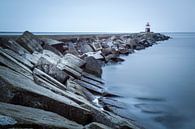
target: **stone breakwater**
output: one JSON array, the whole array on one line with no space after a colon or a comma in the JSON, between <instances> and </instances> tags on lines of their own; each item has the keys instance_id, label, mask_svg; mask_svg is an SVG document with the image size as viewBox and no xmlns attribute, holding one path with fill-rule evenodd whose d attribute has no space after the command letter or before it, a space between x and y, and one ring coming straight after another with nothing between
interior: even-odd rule
<instances>
[{"instance_id":1,"label":"stone breakwater","mask_svg":"<svg viewBox=\"0 0 195 129\"><path fill-rule=\"evenodd\" d=\"M126 105L113 99L119 96L106 90L103 79L101 79L102 70L101 67L104 63L125 61L118 56L121 54L129 54L134 52L134 50L140 50L153 45L160 41L169 39L169 37L158 33L145 33L101 35L75 36L37 36L27 31L20 36L15 37L3 36L0 39L0 128L41 128L48 129L46 128L85 129L107 129L111 128L126 129L138 129L143 128L126 113L122 112Z\"/></svg>"}]
</instances>

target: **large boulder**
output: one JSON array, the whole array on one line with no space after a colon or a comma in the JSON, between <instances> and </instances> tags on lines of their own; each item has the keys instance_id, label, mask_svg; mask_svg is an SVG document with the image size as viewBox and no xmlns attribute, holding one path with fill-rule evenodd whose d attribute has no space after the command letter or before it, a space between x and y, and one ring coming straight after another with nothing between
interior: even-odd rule
<instances>
[{"instance_id":1,"label":"large boulder","mask_svg":"<svg viewBox=\"0 0 195 129\"><path fill-rule=\"evenodd\" d=\"M54 92L52 87L48 88L38 85L32 80L5 67L1 66L0 67L0 101L3 102L32 107L37 108L43 109L45 110L54 112L63 116L69 119L77 122L82 124L86 124L89 123L92 116L89 110L82 108L79 104L65 96ZM72 97L70 93L63 93L65 94L70 97Z\"/></svg>"},{"instance_id":2,"label":"large boulder","mask_svg":"<svg viewBox=\"0 0 195 129\"><path fill-rule=\"evenodd\" d=\"M100 64L99 63L94 57L90 56L85 58L86 63L84 68L84 72L85 71L89 73L93 74L99 77L101 77L102 73L102 69Z\"/></svg>"},{"instance_id":3,"label":"large boulder","mask_svg":"<svg viewBox=\"0 0 195 129\"><path fill-rule=\"evenodd\" d=\"M72 129L79 129L83 128L83 126L67 119L55 113L42 110L34 108L23 106L5 103L0 102L0 128L9 128L7 127L14 128L26 127L31 128L49 128Z\"/></svg>"},{"instance_id":4,"label":"large boulder","mask_svg":"<svg viewBox=\"0 0 195 129\"><path fill-rule=\"evenodd\" d=\"M47 74L51 76L57 80L62 83L65 83L66 81L69 77L69 75L63 71L61 70L55 65L51 63L46 59L43 57L41 57L36 65L36 67Z\"/></svg>"},{"instance_id":5,"label":"large boulder","mask_svg":"<svg viewBox=\"0 0 195 129\"><path fill-rule=\"evenodd\" d=\"M42 52L43 49L41 45L42 43L42 41L34 35L31 33L27 31L25 31L22 36L21 36L15 41L17 42L31 53L33 53L35 51Z\"/></svg>"},{"instance_id":6,"label":"large boulder","mask_svg":"<svg viewBox=\"0 0 195 129\"><path fill-rule=\"evenodd\" d=\"M113 129L107 126L96 122L93 122L85 126L85 129Z\"/></svg>"},{"instance_id":7,"label":"large boulder","mask_svg":"<svg viewBox=\"0 0 195 129\"><path fill-rule=\"evenodd\" d=\"M50 45L46 44L44 44L43 47L43 49L51 51L56 54L62 57L63 56L61 52L54 47Z\"/></svg>"},{"instance_id":8,"label":"large boulder","mask_svg":"<svg viewBox=\"0 0 195 129\"><path fill-rule=\"evenodd\" d=\"M15 52L16 53L17 53L22 56L23 55L26 53L29 53L27 50L22 47L22 46L12 39L7 39L3 38L5 39L1 39L0 44L0 46L4 47L2 48L7 48Z\"/></svg>"},{"instance_id":9,"label":"large boulder","mask_svg":"<svg viewBox=\"0 0 195 129\"><path fill-rule=\"evenodd\" d=\"M84 42L78 42L77 45L77 49L83 54L89 52L93 52L94 50L93 49L88 43Z\"/></svg>"}]
</instances>

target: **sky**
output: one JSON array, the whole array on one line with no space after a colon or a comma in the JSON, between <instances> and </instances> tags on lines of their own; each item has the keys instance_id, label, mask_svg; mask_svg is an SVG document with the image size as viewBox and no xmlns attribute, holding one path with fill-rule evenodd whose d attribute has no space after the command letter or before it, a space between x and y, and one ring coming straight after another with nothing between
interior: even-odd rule
<instances>
[{"instance_id":1,"label":"sky","mask_svg":"<svg viewBox=\"0 0 195 129\"><path fill-rule=\"evenodd\" d=\"M155 32L195 32L195 0L0 0L0 31L7 31L22 32L28 30L34 32L137 32L144 31L145 25L148 21L151 25L151 30Z\"/></svg>"}]
</instances>

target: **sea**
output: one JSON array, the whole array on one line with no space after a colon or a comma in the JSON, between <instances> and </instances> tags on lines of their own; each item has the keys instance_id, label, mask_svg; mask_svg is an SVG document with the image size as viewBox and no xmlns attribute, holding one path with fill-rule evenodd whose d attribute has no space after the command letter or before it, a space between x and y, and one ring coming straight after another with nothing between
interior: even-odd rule
<instances>
[{"instance_id":1,"label":"sea","mask_svg":"<svg viewBox=\"0 0 195 129\"><path fill-rule=\"evenodd\" d=\"M143 127L147 129L195 129L195 33L165 33L164 34L173 37L166 41L159 42L151 47L136 52L127 56L120 56L126 60L119 64L110 64L103 67L103 79L105 80L108 90L120 95L122 96L115 99L128 105L123 109L132 114L127 113L126 115L132 115L134 120Z\"/></svg>"}]
</instances>

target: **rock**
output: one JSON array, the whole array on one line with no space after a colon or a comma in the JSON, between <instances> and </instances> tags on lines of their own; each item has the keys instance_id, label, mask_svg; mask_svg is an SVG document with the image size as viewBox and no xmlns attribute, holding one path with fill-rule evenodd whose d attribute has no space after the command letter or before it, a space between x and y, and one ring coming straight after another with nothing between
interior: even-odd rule
<instances>
[{"instance_id":1,"label":"rock","mask_svg":"<svg viewBox=\"0 0 195 129\"><path fill-rule=\"evenodd\" d=\"M85 42L78 42L77 44L77 48L82 54L90 52L94 52L93 48L88 44Z\"/></svg>"},{"instance_id":2,"label":"rock","mask_svg":"<svg viewBox=\"0 0 195 129\"><path fill-rule=\"evenodd\" d=\"M0 127L5 128L9 126L10 127L20 127L25 126L31 128L49 128L72 129L79 129L83 128L83 126L67 119L55 113L42 110L29 107L22 106L5 103L0 102L0 114L4 114L2 115L0 115Z\"/></svg>"},{"instance_id":3,"label":"rock","mask_svg":"<svg viewBox=\"0 0 195 129\"><path fill-rule=\"evenodd\" d=\"M19 62L31 69L35 66L34 65L24 57L22 56L21 56L13 51L8 49L2 49L5 53L17 60Z\"/></svg>"},{"instance_id":4,"label":"rock","mask_svg":"<svg viewBox=\"0 0 195 129\"><path fill-rule=\"evenodd\" d=\"M91 84L84 81L79 80L75 80L79 85L89 90L94 94L103 95L104 91L104 89L97 87Z\"/></svg>"},{"instance_id":5,"label":"rock","mask_svg":"<svg viewBox=\"0 0 195 129\"><path fill-rule=\"evenodd\" d=\"M105 83L104 80L99 77L96 76L85 72L84 72L81 74L85 77L100 83L103 84Z\"/></svg>"},{"instance_id":6,"label":"rock","mask_svg":"<svg viewBox=\"0 0 195 129\"><path fill-rule=\"evenodd\" d=\"M56 65L52 64L47 60L45 58L41 57L36 65L37 68L49 75L57 80L62 83L65 83L66 81L69 77L69 75L63 71L59 69Z\"/></svg>"},{"instance_id":7,"label":"rock","mask_svg":"<svg viewBox=\"0 0 195 129\"><path fill-rule=\"evenodd\" d=\"M68 90L75 94L82 96L91 102L92 102L95 98L91 92L90 92L86 89L81 86L77 83L76 82L76 81L69 79L67 81L67 90Z\"/></svg>"},{"instance_id":8,"label":"rock","mask_svg":"<svg viewBox=\"0 0 195 129\"><path fill-rule=\"evenodd\" d=\"M53 91L36 84L32 80L5 67L0 66L0 101L19 105L28 106L36 108L44 109L45 110L54 112L63 116L69 119L77 122L82 124L86 124L90 122L90 120L92 117L90 111L86 109L81 107L79 104L72 100L66 97L56 93ZM70 94L66 93L68 96L77 98L76 97ZM81 101L85 102L81 97Z\"/></svg>"},{"instance_id":9,"label":"rock","mask_svg":"<svg viewBox=\"0 0 195 129\"><path fill-rule=\"evenodd\" d=\"M105 48L101 50L102 54L104 57L110 55L108 54L112 54L112 49L110 48Z\"/></svg>"},{"instance_id":10,"label":"rock","mask_svg":"<svg viewBox=\"0 0 195 129\"><path fill-rule=\"evenodd\" d=\"M71 54L68 54L66 55L62 58L60 59L57 65L58 68L65 71L72 76L76 78L81 78L82 74L82 70L83 71L80 67L81 66L86 62L84 61L81 59L80 59L77 57Z\"/></svg>"},{"instance_id":11,"label":"rock","mask_svg":"<svg viewBox=\"0 0 195 129\"><path fill-rule=\"evenodd\" d=\"M90 56L96 58L94 59L99 59L100 60L105 58L103 57L101 51L96 51L98 52L88 52L83 55L87 55L89 58Z\"/></svg>"},{"instance_id":12,"label":"rock","mask_svg":"<svg viewBox=\"0 0 195 129\"><path fill-rule=\"evenodd\" d=\"M83 60L79 58L78 57L68 53L69 54L67 54L63 56L63 60L64 60L72 64L73 64L78 67L82 67L86 62Z\"/></svg>"},{"instance_id":13,"label":"rock","mask_svg":"<svg viewBox=\"0 0 195 129\"><path fill-rule=\"evenodd\" d=\"M16 120L9 116L1 115L1 112L0 114L0 127L4 126L8 126L16 124L18 122ZM1 104L0 102L0 106L1 108Z\"/></svg>"},{"instance_id":14,"label":"rock","mask_svg":"<svg viewBox=\"0 0 195 129\"><path fill-rule=\"evenodd\" d=\"M48 50L43 50L43 52L41 53L37 52L33 52L33 54L26 54L25 57L26 58L35 65L37 64L39 59L42 57L46 59L51 63L55 65L58 65L56 64L60 61L61 57L52 52Z\"/></svg>"},{"instance_id":15,"label":"rock","mask_svg":"<svg viewBox=\"0 0 195 129\"><path fill-rule=\"evenodd\" d=\"M68 53L72 54L76 56L81 55L79 53L75 47L75 45L71 42L69 42L68 45L68 49L67 53Z\"/></svg>"},{"instance_id":16,"label":"rock","mask_svg":"<svg viewBox=\"0 0 195 129\"><path fill-rule=\"evenodd\" d=\"M25 31L22 36L21 36L15 41L17 42L27 50L31 53L33 53L35 51L42 52L43 48L41 47L42 41L36 37L36 36L31 33L27 31Z\"/></svg>"},{"instance_id":17,"label":"rock","mask_svg":"<svg viewBox=\"0 0 195 129\"><path fill-rule=\"evenodd\" d=\"M0 64L5 66L25 76L31 79L32 79L32 71L27 67L21 63L19 62L15 59L6 53L5 54L4 49L0 48Z\"/></svg>"},{"instance_id":18,"label":"rock","mask_svg":"<svg viewBox=\"0 0 195 129\"><path fill-rule=\"evenodd\" d=\"M93 122L85 126L85 129L113 129L107 126L96 122Z\"/></svg>"},{"instance_id":19,"label":"rock","mask_svg":"<svg viewBox=\"0 0 195 129\"><path fill-rule=\"evenodd\" d=\"M46 44L50 46L53 45L60 44L64 44L64 42L52 39L46 38L42 38L41 40Z\"/></svg>"},{"instance_id":20,"label":"rock","mask_svg":"<svg viewBox=\"0 0 195 129\"><path fill-rule=\"evenodd\" d=\"M30 53L15 41L11 39L2 39L0 42L0 46L4 46L2 47L7 48L22 56L23 55L26 53Z\"/></svg>"},{"instance_id":21,"label":"rock","mask_svg":"<svg viewBox=\"0 0 195 129\"><path fill-rule=\"evenodd\" d=\"M92 45L93 49L96 51L100 51L102 49L102 45L101 44L97 42L93 42Z\"/></svg>"},{"instance_id":22,"label":"rock","mask_svg":"<svg viewBox=\"0 0 195 129\"><path fill-rule=\"evenodd\" d=\"M84 71L95 75L99 77L101 77L102 71L102 70L101 66L98 62L94 57L90 56L90 57L85 58L86 63L84 67Z\"/></svg>"},{"instance_id":23,"label":"rock","mask_svg":"<svg viewBox=\"0 0 195 129\"><path fill-rule=\"evenodd\" d=\"M57 55L61 57L63 56L61 52L55 48L47 44L46 43L43 47L43 49L51 51Z\"/></svg>"}]
</instances>

